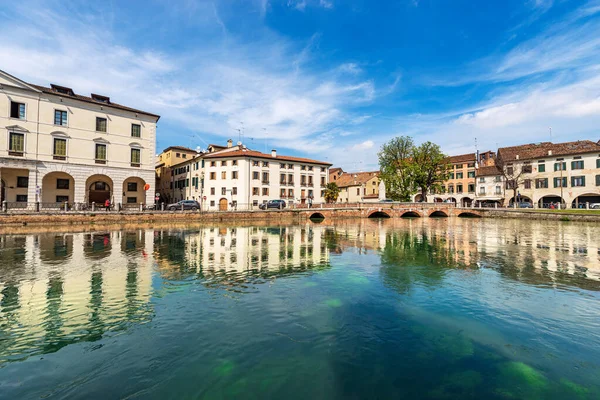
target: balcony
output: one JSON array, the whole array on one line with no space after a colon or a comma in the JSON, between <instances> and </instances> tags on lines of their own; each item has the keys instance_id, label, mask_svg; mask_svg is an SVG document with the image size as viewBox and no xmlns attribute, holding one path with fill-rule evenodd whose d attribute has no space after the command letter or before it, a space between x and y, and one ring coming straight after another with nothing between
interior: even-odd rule
<instances>
[{"instance_id":1,"label":"balcony","mask_svg":"<svg viewBox=\"0 0 600 400\"><path fill-rule=\"evenodd\" d=\"M269 185L269 180L262 180L262 184L265 185Z\"/></svg>"}]
</instances>

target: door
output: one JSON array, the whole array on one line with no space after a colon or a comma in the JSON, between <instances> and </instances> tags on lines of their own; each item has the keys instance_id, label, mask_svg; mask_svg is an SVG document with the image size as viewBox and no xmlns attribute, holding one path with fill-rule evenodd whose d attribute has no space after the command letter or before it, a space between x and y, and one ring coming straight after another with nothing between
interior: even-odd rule
<instances>
[{"instance_id":1,"label":"door","mask_svg":"<svg viewBox=\"0 0 600 400\"><path fill-rule=\"evenodd\" d=\"M228 206L226 197L219 200L219 211L227 211Z\"/></svg>"},{"instance_id":2,"label":"door","mask_svg":"<svg viewBox=\"0 0 600 400\"><path fill-rule=\"evenodd\" d=\"M0 180L0 203L4 202L5 198L5 182L2 180Z\"/></svg>"}]
</instances>

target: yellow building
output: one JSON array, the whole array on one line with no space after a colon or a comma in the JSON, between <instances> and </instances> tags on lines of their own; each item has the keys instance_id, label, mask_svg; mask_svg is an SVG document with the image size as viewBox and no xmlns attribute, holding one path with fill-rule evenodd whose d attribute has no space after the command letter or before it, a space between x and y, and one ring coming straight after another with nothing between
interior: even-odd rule
<instances>
[{"instance_id":1,"label":"yellow building","mask_svg":"<svg viewBox=\"0 0 600 400\"><path fill-rule=\"evenodd\" d=\"M352 172L342 172L333 180L340 189L340 191L337 202L349 203L358 202L375 202L379 200L379 171L365 172L360 172L356 173Z\"/></svg>"},{"instance_id":2,"label":"yellow building","mask_svg":"<svg viewBox=\"0 0 600 400\"><path fill-rule=\"evenodd\" d=\"M154 165L156 134L156 126L159 116L115 103L107 96L96 94L85 96L77 94L70 88L54 84L44 87L27 83L0 70L0 129L5 133L0 136L0 162L1 200L6 201L8 207L24 207L39 202L42 208L55 208L67 204L71 206L92 203L103 203L108 199L113 203L153 203L153 187L146 191L144 187L148 184L154 185Z\"/></svg>"},{"instance_id":3,"label":"yellow building","mask_svg":"<svg viewBox=\"0 0 600 400\"><path fill-rule=\"evenodd\" d=\"M174 170L172 166L191 160L198 155L197 151L191 149L186 147L178 146L170 146L157 156L157 162L155 167L156 173L156 184L157 192L162 202L169 203L175 200L173 181L174 183Z\"/></svg>"}]
</instances>

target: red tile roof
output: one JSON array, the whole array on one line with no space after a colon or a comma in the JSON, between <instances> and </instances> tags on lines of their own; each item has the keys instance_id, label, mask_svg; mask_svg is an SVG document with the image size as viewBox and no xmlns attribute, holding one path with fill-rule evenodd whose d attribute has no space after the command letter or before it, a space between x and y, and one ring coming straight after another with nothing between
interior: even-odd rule
<instances>
[{"instance_id":1,"label":"red tile roof","mask_svg":"<svg viewBox=\"0 0 600 400\"><path fill-rule=\"evenodd\" d=\"M267 154L247 149L243 150L225 151L214 153L209 153L204 155L204 158L210 159L213 158L234 158L238 157L257 158L268 159L275 162L280 161L288 161L304 163L324 165L329 166L333 164L321 161L305 158L289 156L285 156L277 154L275 158L271 154Z\"/></svg>"},{"instance_id":2,"label":"red tile roof","mask_svg":"<svg viewBox=\"0 0 600 400\"><path fill-rule=\"evenodd\" d=\"M335 182L338 187L345 187L358 186L363 184L367 182L371 179L375 177L379 176L380 172L378 171L373 171L369 172L361 172L357 173L347 172L341 175Z\"/></svg>"},{"instance_id":3,"label":"red tile roof","mask_svg":"<svg viewBox=\"0 0 600 400\"><path fill-rule=\"evenodd\" d=\"M157 122L160 117L159 115L154 114L136 109L118 104L111 101L108 102L97 100L91 97L76 94L71 91L72 94L61 93L51 88L46 87L28 83L31 86L39 90L44 93L66 98L70 98L81 101L122 110L140 114L142 114L157 118ZM58 85L53 85L56 87Z\"/></svg>"},{"instance_id":4,"label":"red tile roof","mask_svg":"<svg viewBox=\"0 0 600 400\"><path fill-rule=\"evenodd\" d=\"M488 166L484 167L480 167L476 172L476 176L495 176L502 175L501 171L495 166Z\"/></svg>"},{"instance_id":5,"label":"red tile roof","mask_svg":"<svg viewBox=\"0 0 600 400\"><path fill-rule=\"evenodd\" d=\"M498 154L504 161L522 160L526 160L550 157L590 153L595 152L600 152L600 143L587 140L578 141L559 143L546 142L508 147L498 149Z\"/></svg>"},{"instance_id":6,"label":"red tile roof","mask_svg":"<svg viewBox=\"0 0 600 400\"><path fill-rule=\"evenodd\" d=\"M476 154L474 153L470 153L468 154L458 155L454 156L450 156L446 159L448 163L453 164L459 163L472 162L474 163L476 159Z\"/></svg>"}]
</instances>

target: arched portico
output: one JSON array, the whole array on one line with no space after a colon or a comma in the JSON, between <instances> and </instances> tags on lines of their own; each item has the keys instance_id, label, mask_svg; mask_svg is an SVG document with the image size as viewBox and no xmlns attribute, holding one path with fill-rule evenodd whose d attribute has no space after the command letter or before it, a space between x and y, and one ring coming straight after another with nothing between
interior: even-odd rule
<instances>
[{"instance_id":1,"label":"arched portico","mask_svg":"<svg viewBox=\"0 0 600 400\"><path fill-rule=\"evenodd\" d=\"M66 172L60 171L56 171L45 174L42 179L41 198L42 206L61 205L66 202L72 204L75 200L75 182L73 177Z\"/></svg>"},{"instance_id":2,"label":"arched portico","mask_svg":"<svg viewBox=\"0 0 600 400\"><path fill-rule=\"evenodd\" d=\"M143 178L137 177L129 177L123 181L121 203L124 204L134 204L145 203L146 196L145 192L144 187L146 183Z\"/></svg>"},{"instance_id":3,"label":"arched portico","mask_svg":"<svg viewBox=\"0 0 600 400\"><path fill-rule=\"evenodd\" d=\"M472 205L472 201L474 201L469 197L462 197L460 203L462 207L470 207Z\"/></svg>"},{"instance_id":4,"label":"arched portico","mask_svg":"<svg viewBox=\"0 0 600 400\"><path fill-rule=\"evenodd\" d=\"M86 201L89 203L103 204L108 198L111 202L114 202L113 192L114 188L112 179L105 175L100 174L96 174L89 177L86 181Z\"/></svg>"},{"instance_id":5,"label":"arched portico","mask_svg":"<svg viewBox=\"0 0 600 400\"><path fill-rule=\"evenodd\" d=\"M600 203L600 193L586 193L588 194L583 194L576 197L575 198L572 202L572 208L586 208L586 203L594 204L596 203Z\"/></svg>"},{"instance_id":6,"label":"arched portico","mask_svg":"<svg viewBox=\"0 0 600 400\"><path fill-rule=\"evenodd\" d=\"M561 195L547 195L542 197L537 201L539 209L540 208L547 208L556 207L560 204L563 205L565 204L564 200L559 196Z\"/></svg>"}]
</instances>

